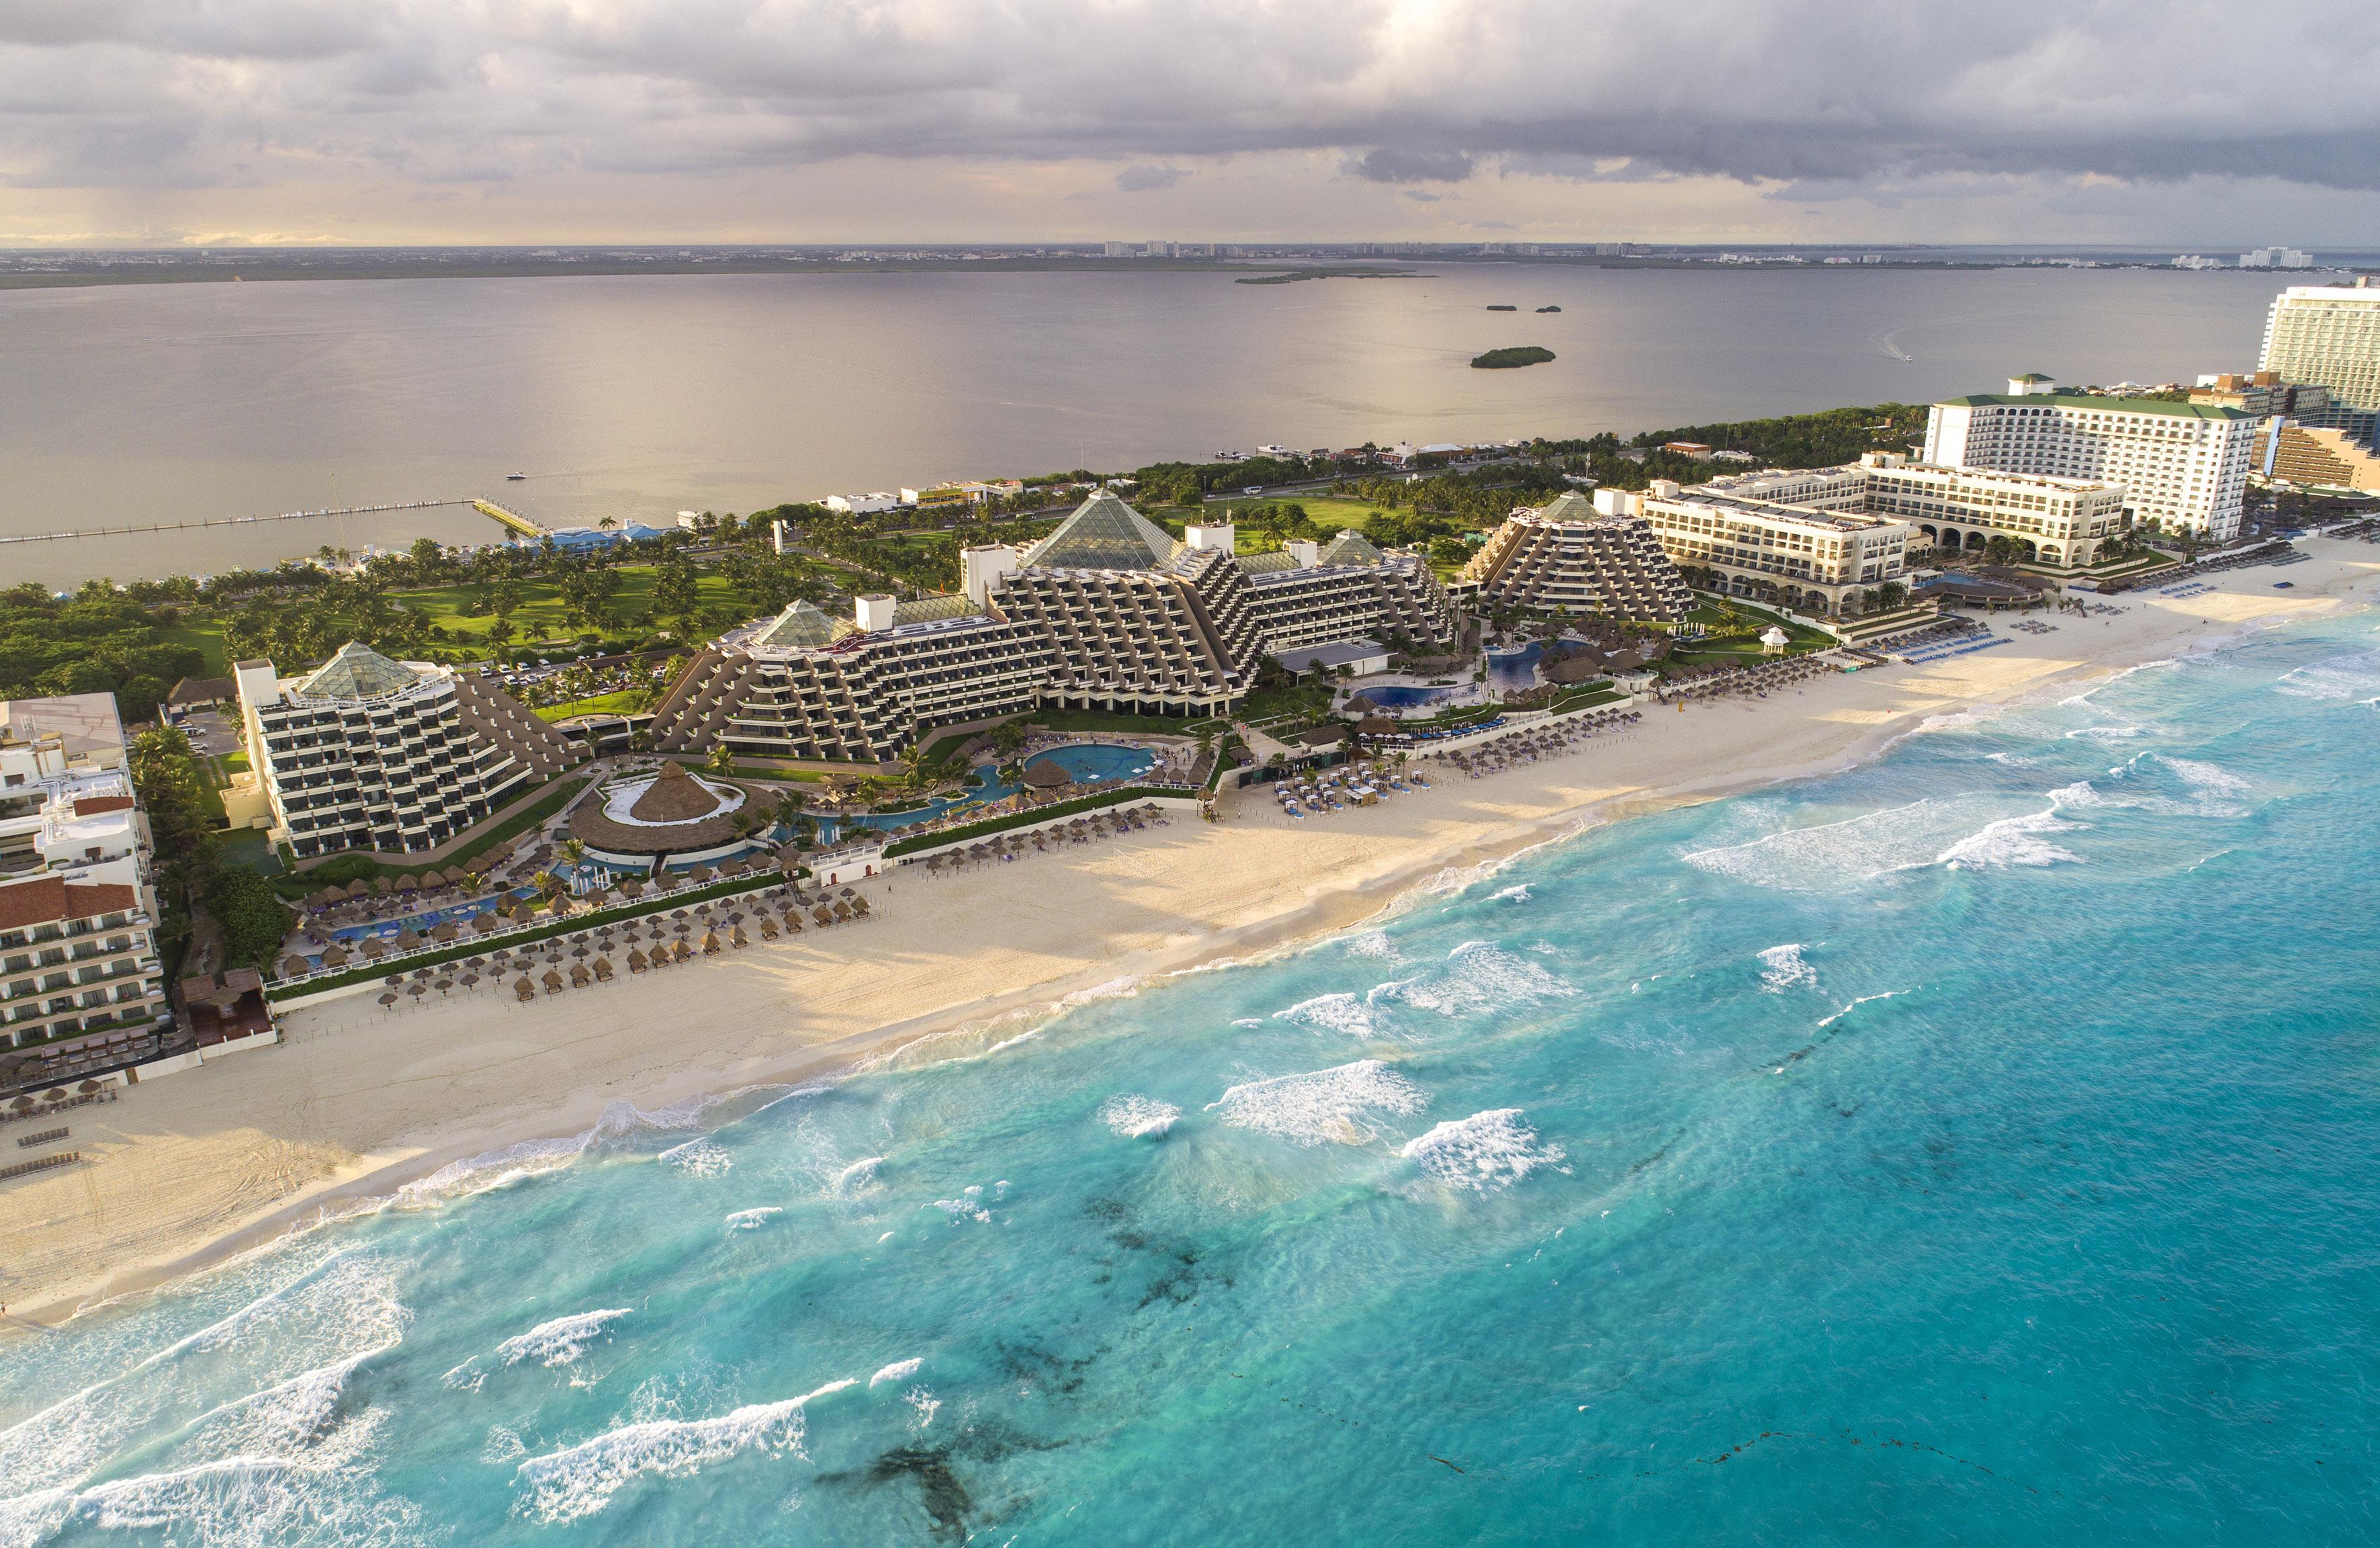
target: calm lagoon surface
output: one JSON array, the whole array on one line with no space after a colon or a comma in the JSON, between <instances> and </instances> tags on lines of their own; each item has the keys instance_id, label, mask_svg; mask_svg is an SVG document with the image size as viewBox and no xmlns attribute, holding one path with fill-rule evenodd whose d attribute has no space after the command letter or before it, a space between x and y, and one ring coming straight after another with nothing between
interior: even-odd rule
<instances>
[{"instance_id":1,"label":"calm lagoon surface","mask_svg":"<svg viewBox=\"0 0 2380 1548\"><path fill-rule=\"evenodd\" d=\"M2174 380L2252 367L2276 276L2109 269L1633 271L1521 263L1454 266L1425 276L1246 286L1221 273L651 276L162 285L0 292L0 535L488 494L555 525L757 508L837 493L1086 467L1110 470L1278 442L1298 447L1616 433L1998 389L2009 374L2036 369L2073 383ZM328 546L492 540L501 530L463 506L0 548L0 579L68 583L265 564ZM1523 371L1473 371L1471 356L1515 343L1545 345L1558 360Z\"/></svg>"},{"instance_id":2,"label":"calm lagoon surface","mask_svg":"<svg viewBox=\"0 0 2380 1548\"><path fill-rule=\"evenodd\" d=\"M617 1113L597 1134L455 1169L368 1216L313 1230L164 1290L0 1346L0 1542L21 1544L1175 1542L1775 1544L2342 1543L2375 1537L2380 1213L2380 803L2373 762L2380 636L2366 612L2136 671L2077 697L1950 721L1848 774L1593 830L1429 891L1365 930L918 1049L873 1070L686 1115Z\"/></svg>"}]
</instances>

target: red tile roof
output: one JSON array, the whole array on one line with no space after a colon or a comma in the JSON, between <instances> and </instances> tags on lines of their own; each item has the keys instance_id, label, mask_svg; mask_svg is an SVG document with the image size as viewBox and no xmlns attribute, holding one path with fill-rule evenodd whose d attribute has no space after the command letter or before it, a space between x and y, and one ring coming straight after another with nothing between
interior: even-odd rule
<instances>
[{"instance_id":1,"label":"red tile roof","mask_svg":"<svg viewBox=\"0 0 2380 1548\"><path fill-rule=\"evenodd\" d=\"M134 888L126 885L71 884L52 875L0 887L0 930L12 930L72 919L138 910L138 896Z\"/></svg>"},{"instance_id":2,"label":"red tile roof","mask_svg":"<svg viewBox=\"0 0 2380 1548\"><path fill-rule=\"evenodd\" d=\"M129 809L135 806L135 800L129 797L91 797L74 800L73 809L77 816L89 816Z\"/></svg>"}]
</instances>

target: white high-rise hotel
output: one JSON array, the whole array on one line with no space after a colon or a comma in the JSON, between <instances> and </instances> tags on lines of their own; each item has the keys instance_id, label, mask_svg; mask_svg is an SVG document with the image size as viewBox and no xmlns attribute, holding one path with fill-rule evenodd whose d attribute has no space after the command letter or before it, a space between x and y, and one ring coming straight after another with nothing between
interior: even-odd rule
<instances>
[{"instance_id":1,"label":"white high-rise hotel","mask_svg":"<svg viewBox=\"0 0 2380 1548\"><path fill-rule=\"evenodd\" d=\"M2291 286L2274 299L2259 360L2259 370L2274 372L2283 383L2317 384L2328 388L2334 404L2327 422L2371 445L2380 445L2380 290L2360 284L2356 286Z\"/></svg>"},{"instance_id":2,"label":"white high-rise hotel","mask_svg":"<svg viewBox=\"0 0 2380 1548\"><path fill-rule=\"evenodd\" d=\"M2239 409L2210 405L2061 394L2046 377L2011 378L2009 394L1960 397L1935 404L1930 410L1924 456L1926 464L2122 485L2133 523L2171 532L2192 529L2225 542L2238 535L2255 427L2255 418Z\"/></svg>"}]
</instances>

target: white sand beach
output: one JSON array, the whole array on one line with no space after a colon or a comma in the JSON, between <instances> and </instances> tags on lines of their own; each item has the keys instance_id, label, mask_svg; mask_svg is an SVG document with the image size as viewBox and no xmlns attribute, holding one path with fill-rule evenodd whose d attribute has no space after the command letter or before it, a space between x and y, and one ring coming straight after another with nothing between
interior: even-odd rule
<instances>
[{"instance_id":1,"label":"white sand beach","mask_svg":"<svg viewBox=\"0 0 2380 1548\"><path fill-rule=\"evenodd\" d=\"M821 1073L934 1033L1044 1008L1076 992L1258 951L1354 923L1447 869L1474 866L1579 826L1844 767L1948 713L2029 697L2268 625L2369 602L2380 581L2380 546L2313 540L2314 562L2209 577L2214 591L2182 598L2126 594L2116 618L2057 616L2054 633L2003 632L2010 644L1932 664L1826 676L1764 700L1647 711L1641 727L1588 741L1575 753L1474 781L1448 774L1434 789L1293 825L1254 793L1211 826L1182 814L1169 827L936 878L913 866L867 886L876 918L526 1005L491 989L389 1012L365 993L285 1015L285 1043L131 1089L117 1102L68 1115L84 1164L0 1186L0 1294L11 1323L55 1321L93 1299L133 1291L453 1163L522 1141L587 1131L617 1102L650 1111L702 1096Z\"/></svg>"}]
</instances>

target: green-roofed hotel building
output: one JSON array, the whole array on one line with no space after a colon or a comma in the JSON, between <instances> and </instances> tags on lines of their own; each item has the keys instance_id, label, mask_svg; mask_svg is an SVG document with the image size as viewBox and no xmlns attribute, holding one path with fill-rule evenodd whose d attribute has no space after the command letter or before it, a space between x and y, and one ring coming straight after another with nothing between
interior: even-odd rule
<instances>
[{"instance_id":1,"label":"green-roofed hotel building","mask_svg":"<svg viewBox=\"0 0 2380 1548\"><path fill-rule=\"evenodd\" d=\"M2010 379L2008 394L1955 397L1931 406L1923 459L1928 465L2120 485L2131 522L2168 532L2192 530L2224 542L2239 534L2256 421L2240 409L2212 405L2058 393L2050 378L2032 374Z\"/></svg>"}]
</instances>

